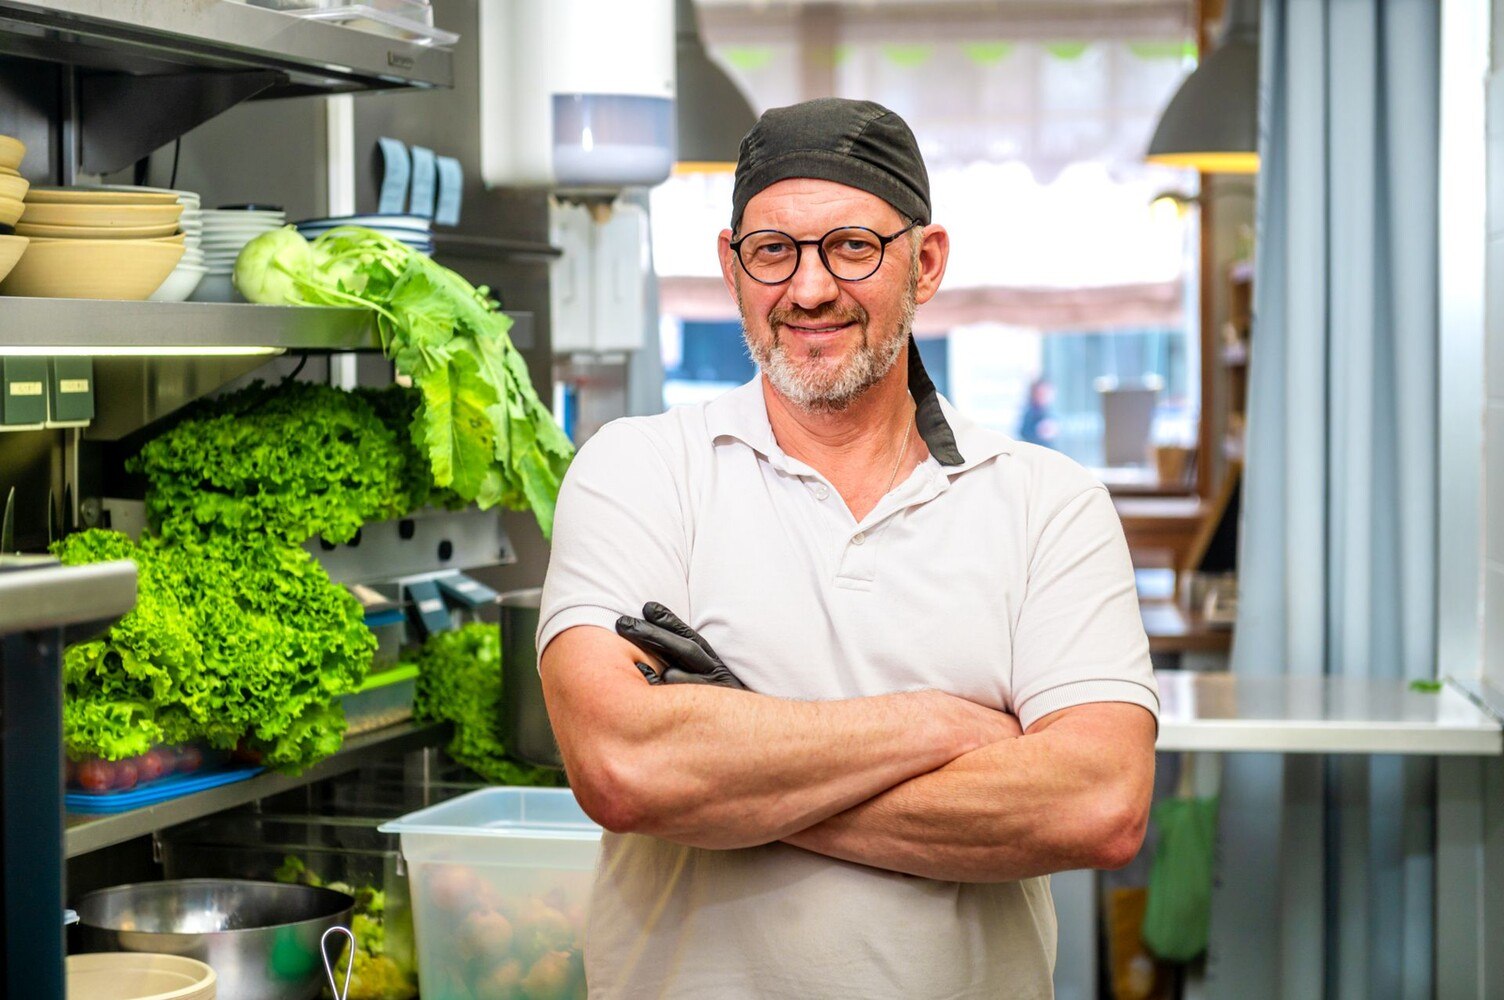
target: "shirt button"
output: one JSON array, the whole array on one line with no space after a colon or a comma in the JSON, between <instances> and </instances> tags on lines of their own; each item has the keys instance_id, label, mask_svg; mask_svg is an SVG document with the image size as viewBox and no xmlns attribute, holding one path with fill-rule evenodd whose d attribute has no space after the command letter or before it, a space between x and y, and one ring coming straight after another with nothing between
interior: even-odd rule
<instances>
[{"instance_id":1,"label":"shirt button","mask_svg":"<svg viewBox=\"0 0 1504 1000\"><path fill-rule=\"evenodd\" d=\"M863 544L865 540L865 534L862 532L858 532L851 539L852 544L859 546Z\"/></svg>"},{"instance_id":2,"label":"shirt button","mask_svg":"<svg viewBox=\"0 0 1504 1000\"><path fill-rule=\"evenodd\" d=\"M813 493L816 499L822 501L828 498L829 494L829 489L823 484L816 484L813 489Z\"/></svg>"}]
</instances>

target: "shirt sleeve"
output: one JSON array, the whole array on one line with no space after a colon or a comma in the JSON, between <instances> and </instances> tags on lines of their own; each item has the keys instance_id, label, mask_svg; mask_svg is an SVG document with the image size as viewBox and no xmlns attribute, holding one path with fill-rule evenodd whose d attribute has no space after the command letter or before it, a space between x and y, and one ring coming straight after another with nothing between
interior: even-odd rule
<instances>
[{"instance_id":1,"label":"shirt sleeve","mask_svg":"<svg viewBox=\"0 0 1504 1000\"><path fill-rule=\"evenodd\" d=\"M591 625L613 631L617 618L625 613L640 617L644 603L657 600L684 618L689 616L687 574L687 523L679 489L663 450L650 434L630 420L613 421L594 435L579 451L564 478L558 499L550 558L543 590L535 649L541 654L556 635L574 626Z\"/></svg>"},{"instance_id":2,"label":"shirt sleeve","mask_svg":"<svg viewBox=\"0 0 1504 1000\"><path fill-rule=\"evenodd\" d=\"M1158 719L1159 701L1137 597L1135 579L1122 526L1106 489L1095 485L1067 503L1046 524L1031 558L1027 587L1014 635L1012 693L1014 711L1025 731L1035 722L1054 711L1087 703L1124 702L1141 705Z\"/></svg>"}]
</instances>

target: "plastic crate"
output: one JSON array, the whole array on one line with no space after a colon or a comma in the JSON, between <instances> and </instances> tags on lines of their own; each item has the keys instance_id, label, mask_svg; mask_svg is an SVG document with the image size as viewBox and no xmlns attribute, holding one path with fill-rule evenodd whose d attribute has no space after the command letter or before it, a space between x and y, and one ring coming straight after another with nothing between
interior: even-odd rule
<instances>
[{"instance_id":1,"label":"plastic crate","mask_svg":"<svg viewBox=\"0 0 1504 1000\"><path fill-rule=\"evenodd\" d=\"M602 829L589 819L568 789L487 788L420 811L381 826L380 831L399 833L412 893L421 991L424 1000L454 1000L461 997L584 996L583 944L585 919Z\"/></svg>"}]
</instances>

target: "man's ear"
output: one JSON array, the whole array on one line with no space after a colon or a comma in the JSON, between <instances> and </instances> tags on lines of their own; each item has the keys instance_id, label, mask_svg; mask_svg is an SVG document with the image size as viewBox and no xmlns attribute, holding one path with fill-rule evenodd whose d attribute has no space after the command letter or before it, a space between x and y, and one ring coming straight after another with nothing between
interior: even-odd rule
<instances>
[{"instance_id":1,"label":"man's ear","mask_svg":"<svg viewBox=\"0 0 1504 1000\"><path fill-rule=\"evenodd\" d=\"M934 296L939 288L948 263L949 249L949 236L945 228L938 224L931 224L924 227L919 248L919 274L916 292L916 304L924 304Z\"/></svg>"},{"instance_id":2,"label":"man's ear","mask_svg":"<svg viewBox=\"0 0 1504 1000\"><path fill-rule=\"evenodd\" d=\"M738 299L737 278L737 266L736 255L730 246L734 234L731 229L725 229L718 235L717 248L724 282L728 291L734 299Z\"/></svg>"}]
</instances>

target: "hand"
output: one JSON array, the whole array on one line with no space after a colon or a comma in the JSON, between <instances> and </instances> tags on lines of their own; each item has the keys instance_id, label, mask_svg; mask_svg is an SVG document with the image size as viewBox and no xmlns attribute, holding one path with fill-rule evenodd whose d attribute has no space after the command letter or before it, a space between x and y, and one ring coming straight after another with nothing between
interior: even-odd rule
<instances>
[{"instance_id":1,"label":"hand","mask_svg":"<svg viewBox=\"0 0 1504 1000\"><path fill-rule=\"evenodd\" d=\"M937 704L933 714L957 742L958 756L1004 740L1022 736L1022 730L1018 719L1010 713L986 707L961 697L938 691L932 693Z\"/></svg>"},{"instance_id":2,"label":"hand","mask_svg":"<svg viewBox=\"0 0 1504 1000\"><path fill-rule=\"evenodd\" d=\"M722 661L707 641L664 606L655 602L644 604L642 619L623 615L616 623L617 633L663 661L665 666L661 674L642 662L635 664L650 684L671 684L686 683L705 684L747 690L744 686Z\"/></svg>"}]
</instances>

